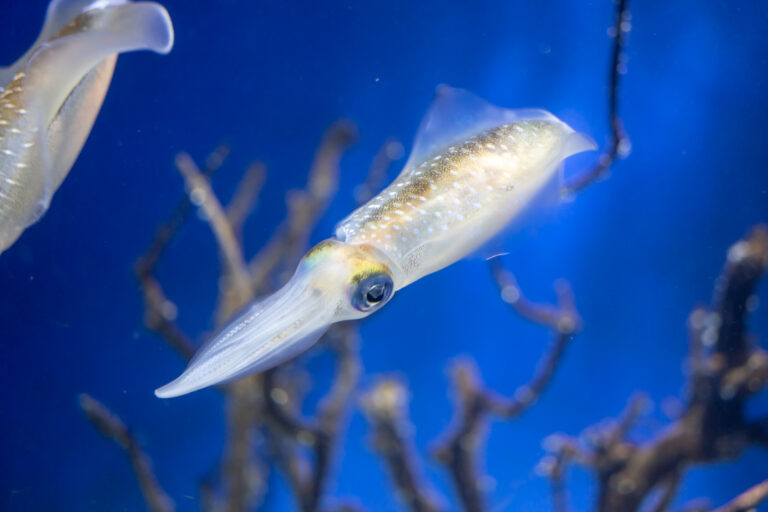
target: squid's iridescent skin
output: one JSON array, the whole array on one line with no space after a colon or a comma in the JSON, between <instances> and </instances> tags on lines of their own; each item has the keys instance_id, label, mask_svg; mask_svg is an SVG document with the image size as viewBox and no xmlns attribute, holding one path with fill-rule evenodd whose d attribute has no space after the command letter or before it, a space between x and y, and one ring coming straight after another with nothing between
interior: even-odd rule
<instances>
[{"instance_id":1,"label":"squid's iridescent skin","mask_svg":"<svg viewBox=\"0 0 768 512\"><path fill-rule=\"evenodd\" d=\"M307 253L291 280L274 294L250 306L202 348L179 378L155 391L158 397L173 397L270 368L302 352L312 345L332 323L365 317L383 306L399 289L472 253L542 199L543 193L557 185L563 159L575 153L595 148L594 142L543 110L509 110L495 107L466 92L443 86L420 128L411 156L397 180L339 224L334 238L323 241Z\"/></svg>"},{"instance_id":2,"label":"squid's iridescent skin","mask_svg":"<svg viewBox=\"0 0 768 512\"><path fill-rule=\"evenodd\" d=\"M131 2L127 0L53 0L49 5L41 34L29 50L11 66L0 69L0 253L12 245L26 228L40 219L48 207L52 197L72 167L90 132L108 89L118 53L148 48L159 53L167 53L173 45L173 29L167 12L162 6L151 2Z\"/></svg>"}]
</instances>

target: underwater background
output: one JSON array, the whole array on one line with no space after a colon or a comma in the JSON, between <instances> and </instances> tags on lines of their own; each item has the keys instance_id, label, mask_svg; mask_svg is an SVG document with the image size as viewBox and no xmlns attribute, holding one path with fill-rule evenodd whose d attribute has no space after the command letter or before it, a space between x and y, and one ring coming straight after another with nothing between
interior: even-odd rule
<instances>
[{"instance_id":1,"label":"underwater background","mask_svg":"<svg viewBox=\"0 0 768 512\"><path fill-rule=\"evenodd\" d=\"M604 146L608 139L607 75L614 7L611 1L418 1L318 2L165 0L176 30L176 47L165 57L142 51L121 56L103 108L82 153L45 216L0 257L0 510L144 510L144 502L125 454L90 425L78 407L78 393L87 392L106 404L130 426L152 459L158 479L181 510L198 510L198 484L217 466L225 441L224 397L212 388L173 400L156 399L152 390L177 376L185 365L169 346L143 327L143 305L132 266L183 193L183 182L172 163L177 152L188 151L198 162L223 141L232 151L214 183L218 194L228 199L249 162L263 160L269 173L257 210L245 226L245 251L250 256L268 239L285 215L285 192L302 186L323 131L340 117L355 122L360 139L342 159L339 192L310 239L313 244L331 235L335 224L355 207L353 188L364 179L374 155L389 136L402 140L406 152L439 83L462 87L502 107L544 107ZM522 418L492 424L484 460L491 510L550 510L549 482L533 470L544 452L540 441L553 432L575 434L602 419L617 416L634 390L646 391L658 404L638 428L638 439L653 435L668 421L658 403L683 393L687 315L695 305L709 301L728 247L756 223L768 221L768 41L768 2L634 2L619 106L633 149L609 174L535 227L509 237L502 263L515 273L529 298L552 302L554 279L565 278L572 284L584 327L569 347L552 385ZM549 332L518 317L502 302L482 258L457 263L400 291L390 304L361 324L364 388L378 374L397 374L409 384L414 441L423 458L425 476L446 500L454 500L446 472L429 457L429 448L449 423L453 409L445 367L460 354L474 357L488 386L507 394L528 379L550 340ZM197 336L212 329L218 272L218 254L207 223L193 218L172 244L158 275L179 309L178 325ZM401 509L380 459L370 449L368 424L355 407L327 489L329 496L354 497L372 511ZM677 504L700 496L721 504L768 475L768 451L750 447L738 460L694 469L686 475ZM31 45L42 23L47 1L0 1L0 64L10 63ZM594 500L594 481L587 472L576 468L569 473L569 493L575 509L586 510ZM294 506L288 486L273 472L265 510L283 510ZM750 328L768 346L768 283L756 292L763 304L751 315ZM312 357L307 366L319 386L309 394L309 406L320 396L333 366L330 358ZM567 159L566 175L594 164L596 152ZM749 404L755 416L766 416L768 400L764 393Z\"/></svg>"}]
</instances>

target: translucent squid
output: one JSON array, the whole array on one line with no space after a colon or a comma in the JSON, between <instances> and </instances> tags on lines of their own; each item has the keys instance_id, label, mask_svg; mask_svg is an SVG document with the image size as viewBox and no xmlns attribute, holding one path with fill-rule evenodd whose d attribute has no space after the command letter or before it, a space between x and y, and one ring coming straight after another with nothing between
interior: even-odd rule
<instances>
[{"instance_id":1,"label":"translucent squid","mask_svg":"<svg viewBox=\"0 0 768 512\"><path fill-rule=\"evenodd\" d=\"M40 219L47 209L53 195L69 172L82 148L100 109L110 83L118 53L147 48L162 54L171 51L174 35L169 15L161 5L148 2L131 3L127 0L54 0L49 5L42 31L34 44L18 61L6 68L0 68L0 253L12 245L26 228Z\"/></svg>"},{"instance_id":2,"label":"translucent squid","mask_svg":"<svg viewBox=\"0 0 768 512\"><path fill-rule=\"evenodd\" d=\"M155 391L158 398L174 397L270 368L306 350L335 322L363 318L382 308L399 289L474 252L533 207L545 201L552 191L559 192L563 160L572 154L596 148L593 141L544 110L512 110L496 107L462 90L441 86L419 129L411 155L395 181L337 225L334 237L321 242L305 255L290 281L274 294L247 307L199 350L180 377Z\"/></svg>"}]
</instances>

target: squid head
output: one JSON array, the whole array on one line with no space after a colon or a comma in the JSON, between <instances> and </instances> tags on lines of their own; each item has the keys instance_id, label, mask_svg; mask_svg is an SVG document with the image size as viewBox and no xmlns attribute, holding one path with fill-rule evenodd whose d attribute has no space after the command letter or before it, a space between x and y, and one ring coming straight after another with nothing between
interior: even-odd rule
<instances>
[{"instance_id":1,"label":"squid head","mask_svg":"<svg viewBox=\"0 0 768 512\"><path fill-rule=\"evenodd\" d=\"M274 294L248 307L197 353L181 376L155 391L157 397L166 398L178 396L215 384L226 382L273 367L301 353L314 343L332 323L362 318L378 310L390 300L396 288L396 269L385 256L370 246L356 246L330 239L317 245L306 254L290 281Z\"/></svg>"}]
</instances>

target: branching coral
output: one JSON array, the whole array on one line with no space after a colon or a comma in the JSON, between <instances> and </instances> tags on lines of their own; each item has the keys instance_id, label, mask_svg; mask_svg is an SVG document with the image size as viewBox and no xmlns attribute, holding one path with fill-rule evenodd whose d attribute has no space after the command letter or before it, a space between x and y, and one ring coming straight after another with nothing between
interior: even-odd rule
<instances>
[{"instance_id":1,"label":"branching coral","mask_svg":"<svg viewBox=\"0 0 768 512\"><path fill-rule=\"evenodd\" d=\"M228 147L217 148L200 169L186 153L178 154L175 164L185 181L187 194L167 221L160 226L149 248L137 261L136 273L145 301L145 324L178 351L183 358L190 359L198 345L176 324L177 307L166 295L155 274L165 250L196 206L210 226L219 250L221 264L220 293L214 315L219 325L246 303L271 290L278 284L273 278L291 270L304 252L311 231L336 192L341 155L357 137L355 127L347 120L333 125L326 134L318 150L304 189L288 193L288 216L264 247L247 262L243 254L241 239L242 226L257 200L267 170L257 162L247 170L230 204L223 206L213 190L210 180L223 164L228 154ZM205 481L201 489L201 502L207 511L238 511L258 506L264 494L269 459L286 475L295 492L300 509L310 511L320 508L336 442L342 433L345 412L360 375L357 333L353 323L333 326L326 335L324 345L336 355L337 369L332 385L313 418L306 419L299 416L300 390L291 384L292 368L280 368L241 380L220 389L227 396L228 440L221 466L220 485ZM85 395L81 404L89 419L128 452L152 510L169 510L173 508L154 477L149 460L118 418L93 399ZM398 142L388 141L373 164L367 180L359 190L362 200L366 189L377 186L394 158L399 158Z\"/></svg>"},{"instance_id":2,"label":"branching coral","mask_svg":"<svg viewBox=\"0 0 768 512\"><path fill-rule=\"evenodd\" d=\"M768 420L750 421L744 417L744 401L767 386L768 356L746 333L746 320L754 287L768 263L768 230L759 226L732 247L711 308L697 307L690 316L689 393L683 414L652 441L639 445L627 437L648 403L640 394L632 398L620 418L588 430L580 439L558 434L544 440L548 454L538 468L551 479L555 512L568 511L566 473L571 463L583 464L596 474L598 511L635 511L653 499L652 510L668 511L686 469L691 465L735 457L750 443L768 445ZM228 435L218 474L205 481L199 491L204 511L241 511L261 508L270 470L282 472L293 492L298 510L359 510L357 505L334 500L326 494L336 448L344 434L346 413L355 396L362 371L355 323L335 325L325 336L323 345L335 355L336 366L331 385L311 417L301 415L303 391L296 366L291 363L218 389L226 396ZM176 166L184 179L187 193L168 220L161 225L147 251L137 261L136 272L145 302L145 324L188 360L199 345L176 324L177 307L165 293L155 274L168 246L196 207L210 226L221 258L220 292L213 317L219 326L243 305L268 292L285 280L305 250L312 229L336 193L341 155L357 136L354 126L345 120L332 126L322 139L304 189L287 194L288 215L259 253L247 258L242 249L243 225L257 203L267 170L257 162L247 169L229 205L220 203L211 180L230 152L225 145L215 150L200 169L184 152L176 157ZM521 385L510 398L486 388L474 363L465 358L454 365L451 374L457 400L454 422L434 447L434 456L448 470L463 510L480 512L488 509L480 479L480 459L490 418L516 419L542 397L581 323L569 285L557 282L558 305L533 304L524 296L513 275L494 258L489 264L502 298L521 316L550 330L554 339L528 383ZM372 445L387 467L397 494L408 510L433 512L449 508L424 477L410 437L408 410L409 390L401 380L382 376L362 395L361 407L372 427ZM623 50L630 24L627 0L617 1L609 77L609 116L612 138L597 164L565 185L565 193L576 193L602 177L617 159L628 154L629 144L618 109L619 85L624 66ZM83 394L80 405L93 425L127 452L148 505L153 512L174 510L172 503L155 476L148 456L121 420L92 397ZM398 141L388 141L373 161L367 180L355 189L355 200L362 204L381 187L391 162L403 154ZM730 512L752 510L768 496L768 482L762 482L716 510Z\"/></svg>"},{"instance_id":3,"label":"branching coral","mask_svg":"<svg viewBox=\"0 0 768 512\"><path fill-rule=\"evenodd\" d=\"M656 438L643 444L628 441L627 435L643 410L646 400L638 396L633 398L618 421L608 422L589 429L582 437L583 441L570 438L551 438L548 444L554 455L551 474L561 473L563 461L573 460L592 469L600 485L597 508L600 512L637 510L653 490L661 489L657 510L665 510L679 483L683 472L692 465L723 460L736 457L751 443L766 444L765 421L751 421L746 418L745 405L748 398L763 390L768 382L768 353L756 345L746 331L746 319L754 289L768 264L768 227L760 225L731 247L723 273L717 284L715 297L711 307L697 307L690 315L689 322L688 395L683 413Z\"/></svg>"}]
</instances>

